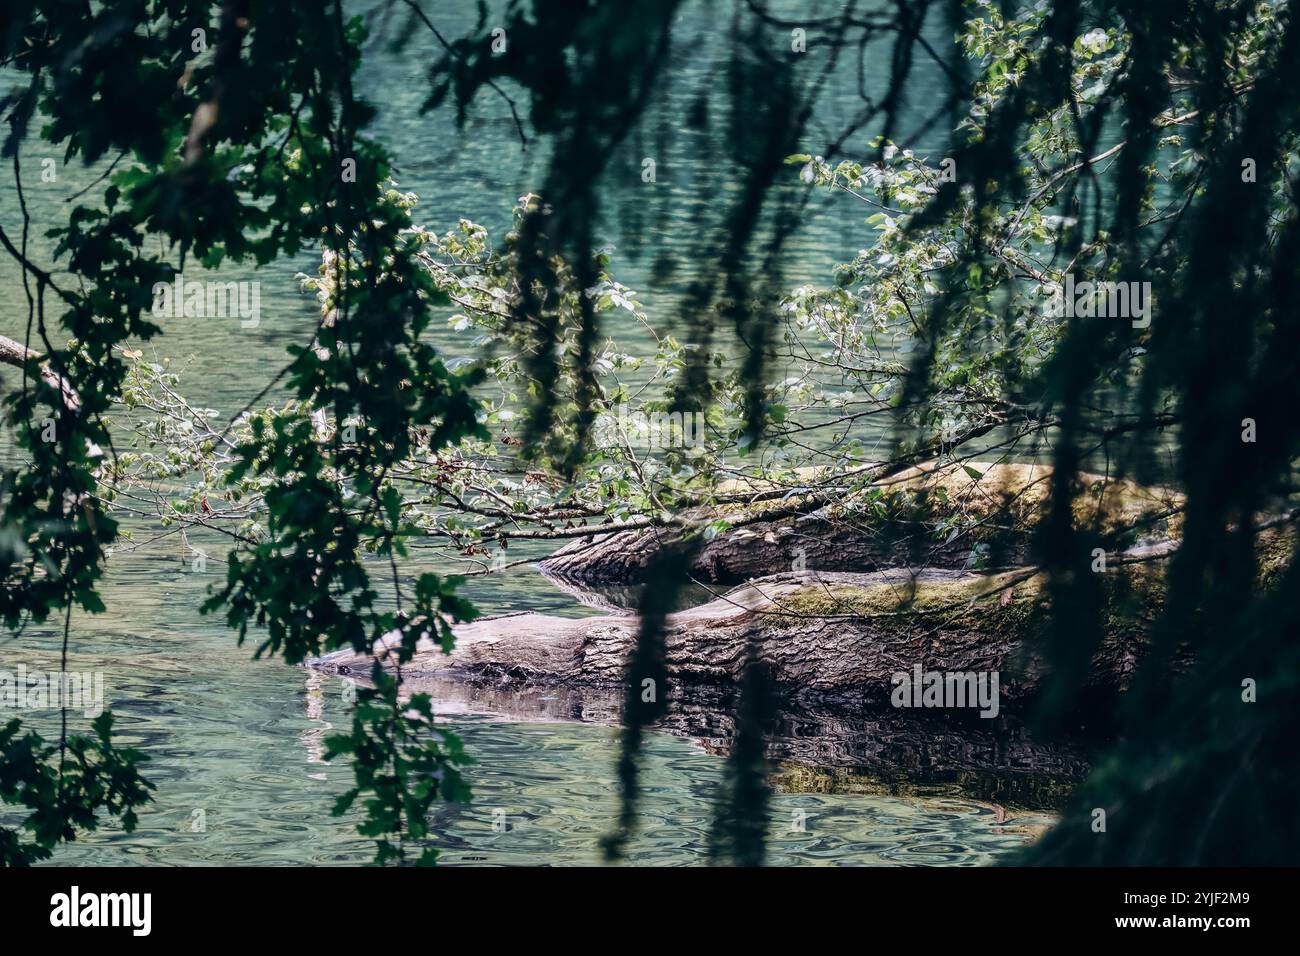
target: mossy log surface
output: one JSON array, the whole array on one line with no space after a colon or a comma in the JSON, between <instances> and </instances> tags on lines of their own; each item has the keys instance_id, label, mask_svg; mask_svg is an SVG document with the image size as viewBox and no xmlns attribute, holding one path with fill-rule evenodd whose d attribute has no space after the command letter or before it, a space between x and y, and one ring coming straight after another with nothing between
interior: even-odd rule
<instances>
[{"instance_id":1,"label":"mossy log surface","mask_svg":"<svg viewBox=\"0 0 1300 956\"><path fill-rule=\"evenodd\" d=\"M892 676L920 664L924 670L999 672L1003 704L1034 694L1044 674L1034 647L1043 631L1044 605L1040 579L934 570L916 576L896 570L864 574L811 572L770 576L728 592L704 605L668 616L665 657L670 679L684 685L735 685L751 653L763 661L787 696L806 699L839 699L888 708ZM638 619L626 616L567 618L526 612L484 620L456 627L456 646L449 655L426 641L403 670L403 677L440 676L479 682L620 685L637 636ZM1106 636L1094 659L1089 684L1104 692L1122 689L1141 655L1143 616L1127 607L1107 618ZM1147 608L1159 603L1158 577L1137 566L1115 577L1110 602ZM372 658L343 650L317 660L314 666L335 673L366 674ZM386 649L379 658L391 665Z\"/></svg>"},{"instance_id":2,"label":"mossy log surface","mask_svg":"<svg viewBox=\"0 0 1300 956\"><path fill-rule=\"evenodd\" d=\"M1026 563L1032 530L1044 514L1052 468L1029 464L974 462L941 465L931 462L906 471L874 485L869 494L796 516L799 499L766 505L729 504L715 509L697 509L687 516L694 521L730 516L745 521L707 541L694 559L691 574L699 580L724 586L790 570L866 572L899 566L964 569L978 556L985 566L1012 566ZM679 527L628 530L573 540L537 565L551 579L587 586L638 584L655 552L682 539ZM1161 540L1175 532L1176 521L1164 517L1180 503L1175 493L1085 473L1078 477L1080 493L1074 505L1079 525L1097 523L1106 532L1137 525L1141 530L1126 545Z\"/></svg>"}]
</instances>

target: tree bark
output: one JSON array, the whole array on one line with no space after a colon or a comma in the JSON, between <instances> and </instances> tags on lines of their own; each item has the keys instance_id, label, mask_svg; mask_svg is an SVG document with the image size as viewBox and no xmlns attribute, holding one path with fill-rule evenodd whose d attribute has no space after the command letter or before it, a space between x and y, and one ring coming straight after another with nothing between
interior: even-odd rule
<instances>
[{"instance_id":1,"label":"tree bark","mask_svg":"<svg viewBox=\"0 0 1300 956\"><path fill-rule=\"evenodd\" d=\"M705 542L690 566L693 578L714 584L731 585L767 575L802 570L865 572L901 566L959 569L973 566L998 567L1025 564L1033 529L1043 514L1052 469L1036 465L976 462L941 466L931 462L896 476L878 486L879 496L857 507L827 507L808 515L792 516L775 510L769 520L761 512L738 508L697 511L690 516L697 521L730 514L745 521ZM682 530L675 528L647 528L575 539L537 565L552 580L593 587L636 584L642 579L652 556L660 549L681 540ZM1115 528L1138 521L1146 514L1164 515L1177 507L1180 497L1168 491L1081 473L1081 494L1075 506L1081 522L1100 518L1104 527ZM1170 532L1171 520L1161 517L1145 530L1150 540L1159 540Z\"/></svg>"},{"instance_id":2,"label":"tree bark","mask_svg":"<svg viewBox=\"0 0 1300 956\"><path fill-rule=\"evenodd\" d=\"M680 685L735 686L751 654L766 664L774 681L790 699L823 700L889 708L894 675L920 665L924 671L998 672L1002 705L1014 704L1034 694L1045 674L1035 650L1045 622L1040 580L1007 574L992 576L933 570L915 577L898 570L865 574L815 573L773 575L727 593L702 606L672 614L667 618L666 659L670 682ZM425 640L413 661L402 666L403 677L439 676L475 682L620 685L638 633L638 619L627 615L568 618L522 612L456 627L456 645L449 656ZM1107 694L1122 689L1142 652L1141 626L1118 615L1107 621L1108 634L1094 658L1087 685ZM333 673L365 675L372 659L344 650L319 659L313 665ZM1155 590L1155 576L1142 567L1129 578ZM386 646L378 655L387 666L393 662Z\"/></svg>"},{"instance_id":3,"label":"tree bark","mask_svg":"<svg viewBox=\"0 0 1300 956\"><path fill-rule=\"evenodd\" d=\"M0 362L22 369L30 359L38 357L39 353L28 349L20 343L0 334ZM79 407L79 399L71 384L59 376L50 366L48 362L42 362L40 366L41 378L51 386L61 392L66 403L74 409Z\"/></svg>"}]
</instances>

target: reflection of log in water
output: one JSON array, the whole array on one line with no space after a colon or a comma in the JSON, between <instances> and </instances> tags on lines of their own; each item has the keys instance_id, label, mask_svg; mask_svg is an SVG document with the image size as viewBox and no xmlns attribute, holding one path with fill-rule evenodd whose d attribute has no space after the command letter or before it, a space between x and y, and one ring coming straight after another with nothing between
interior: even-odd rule
<instances>
[{"instance_id":1,"label":"reflection of log in water","mask_svg":"<svg viewBox=\"0 0 1300 956\"><path fill-rule=\"evenodd\" d=\"M325 719L324 682L321 673L309 670L304 689L305 716L314 725L301 731L299 737L305 747L307 763L322 766L325 762L325 739L334 726ZM308 775L314 779L324 780L327 776L322 772L313 772Z\"/></svg>"},{"instance_id":2,"label":"reflection of log in water","mask_svg":"<svg viewBox=\"0 0 1300 956\"><path fill-rule=\"evenodd\" d=\"M910 795L958 791L969 798L1025 809L1055 809L1062 805L1070 789L1088 772L1083 747L1076 743L1044 744L1033 741L1014 718L960 720L916 712L870 711L787 702L778 709L767 736L774 786L784 792L835 792ZM582 685L546 686L473 682L429 674L405 677L406 692L430 692L440 716L484 715L521 723L568 721L613 726L620 724L621 692L615 687ZM728 754L735 728L734 701L725 691L694 687L669 705L669 712L656 726L658 730L698 741L707 752Z\"/></svg>"}]
</instances>

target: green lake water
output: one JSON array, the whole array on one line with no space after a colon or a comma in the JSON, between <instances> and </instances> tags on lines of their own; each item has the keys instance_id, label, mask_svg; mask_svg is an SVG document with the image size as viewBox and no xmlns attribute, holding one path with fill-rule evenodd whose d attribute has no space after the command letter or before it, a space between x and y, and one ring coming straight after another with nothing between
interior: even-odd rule
<instances>
[{"instance_id":1,"label":"green lake water","mask_svg":"<svg viewBox=\"0 0 1300 956\"><path fill-rule=\"evenodd\" d=\"M147 774L159 789L133 835L108 828L58 852L57 862L84 864L259 864L361 863L371 858L371 845L354 833L355 818L333 818L330 805L350 783L350 769L322 762L322 737L347 721L343 681L274 661L253 661L219 619L200 616L198 606L223 565L215 559L206 573L195 571L174 537L112 557L103 590L108 613L73 617L69 670L103 672L121 741L142 748L151 758ZM465 714L449 717L478 762L467 773L475 794L472 805L438 811L444 863L579 864L600 862L596 845L614 821L616 729L580 722L520 723ZM501 233L516 197L538 186L546 162L543 148L522 153L503 105L487 96L462 134L444 113L418 117L435 41L419 36L399 54L375 42L359 86L382 110L374 130L395 153L400 184L423 198L417 220L440 230L467 216ZM769 862L821 864L986 864L1019 845L1049 817L1015 813L954 793L904 797L835 793L774 796ZM257 269L235 265L221 270L221 278L262 282L260 326L243 330L232 320L170 320L145 354L189 365L181 387L192 401L231 415L284 365L286 345L304 343L316 319L316 301L299 293L295 272L315 272L314 255ZM648 736L641 829L630 856L635 863L703 863L714 791L725 760L691 739L655 733ZM810 206L807 224L792 241L786 268L792 284L829 282L832 268L870 240L863 207L818 197ZM42 146L29 141L22 154L36 259L48 265L49 244L38 236L67 217L68 199L103 171L58 163L58 182L40 183ZM469 594L486 614L525 609L565 614L591 614L527 566L474 582ZM725 19L716 7L697 4L683 15L699 20L703 41L676 65L684 90L723 69ZM654 322L669 325L691 270L655 282L647 260L623 261L615 249L615 274L638 291ZM58 630L46 625L0 640L0 669L57 667ZM813 125L815 135L833 129L855 112L856 66L851 63L830 83ZM0 261L0 333L21 339L27 309L17 271L7 257ZM644 187L671 190L688 175L694 145L683 135L659 158L659 182ZM433 4L439 26L452 36L471 25L472 5ZM676 243L690 224L685 200L678 217L641 238L650 243ZM12 184L0 179L0 217L12 236L22 226ZM45 733L57 728L57 714L26 711L24 719ZM868 77L885 75L888 59L867 62ZM638 154L629 151L627 175L639 177ZM928 81L923 67L915 88L923 104ZM468 347L444 332L448 352ZM941 149L939 133L917 148ZM647 352L648 345L627 339L625 349ZM800 8L824 13L831 5L814 3ZM0 72L0 93L15 80ZM853 140L865 154L866 135Z\"/></svg>"}]
</instances>

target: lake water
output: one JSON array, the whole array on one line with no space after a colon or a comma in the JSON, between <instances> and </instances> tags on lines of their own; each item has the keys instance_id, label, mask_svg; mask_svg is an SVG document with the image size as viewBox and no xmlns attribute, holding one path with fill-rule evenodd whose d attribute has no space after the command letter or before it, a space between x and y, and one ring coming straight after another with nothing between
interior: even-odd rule
<instances>
[{"instance_id":1,"label":"lake water","mask_svg":"<svg viewBox=\"0 0 1300 956\"><path fill-rule=\"evenodd\" d=\"M103 672L120 739L149 754L148 775L159 789L133 835L108 828L56 854L64 863L241 864L361 863L371 858L371 844L354 833L355 818L331 818L332 801L351 783L349 767L321 762L322 737L347 721L342 681L273 661L253 661L219 620L200 616L197 609L223 564L198 572L170 536L154 544L112 556L103 590L108 613L73 617L70 670ZM614 823L616 731L610 726L572 721L524 722L461 713L451 718L478 762L469 772L474 804L438 811L444 863L599 863L596 842ZM395 151L400 185L422 196L419 221L441 230L470 217L500 235L516 197L538 186L544 170L544 150L522 153L503 105L485 96L463 136L444 113L418 117L429 62L438 54L432 38L418 37L399 55L376 41L360 80L361 90L382 108L375 130ZM986 864L1023 843L1051 818L1035 812L1014 812L949 790L902 796L849 792L778 794L774 798L769 861L774 863L889 864ZM190 400L232 414L285 364L285 346L304 343L316 319L315 301L299 292L295 272L315 272L315 256L258 269L224 267L221 278L262 282L262 317L257 329L240 329L236 320L170 320L145 354L189 365L182 385ZM634 862L683 864L704 862L714 789L721 777L723 757L690 738L657 733L649 735L641 831L630 853ZM818 197L790 247L786 270L792 284L829 282L832 264L849 258L870 236L863 207ZM40 232L66 219L69 198L103 171L59 164L57 183L40 183L42 146L29 141L22 155L37 260L49 264ZM527 567L475 581L469 592L486 614L525 609L565 614L591 614ZM615 250L616 276L639 291L653 321L668 324L691 269L654 282L648 260L624 261ZM718 11L701 4L685 12L701 26L702 43L678 64L683 91L723 69L723 28L705 30ZM0 667L57 668L58 632L34 626L1 646ZM833 129L855 111L855 68L851 64L832 81L816 113L815 133ZM21 339L26 307L17 271L7 257L0 261L0 333ZM678 136L659 159L659 182L644 187L672 191L689 176L693 144ZM672 244L690 224L685 190L681 209L646 239ZM0 179L0 216L12 235L20 225L16 198L8 177ZM470 4L435 14L443 32L454 36L471 24ZM32 726L48 733L58 725L53 714L24 714ZM884 76L889 61L883 56L866 64L869 77ZM938 83L920 67L918 100ZM639 177L639 158L628 152L628 177ZM939 133L917 148L941 149ZM649 349L633 340L622 343L630 352ZM865 154L865 133L850 142ZM465 347L446 333L448 351ZM0 92L14 81L0 73Z\"/></svg>"}]
</instances>

